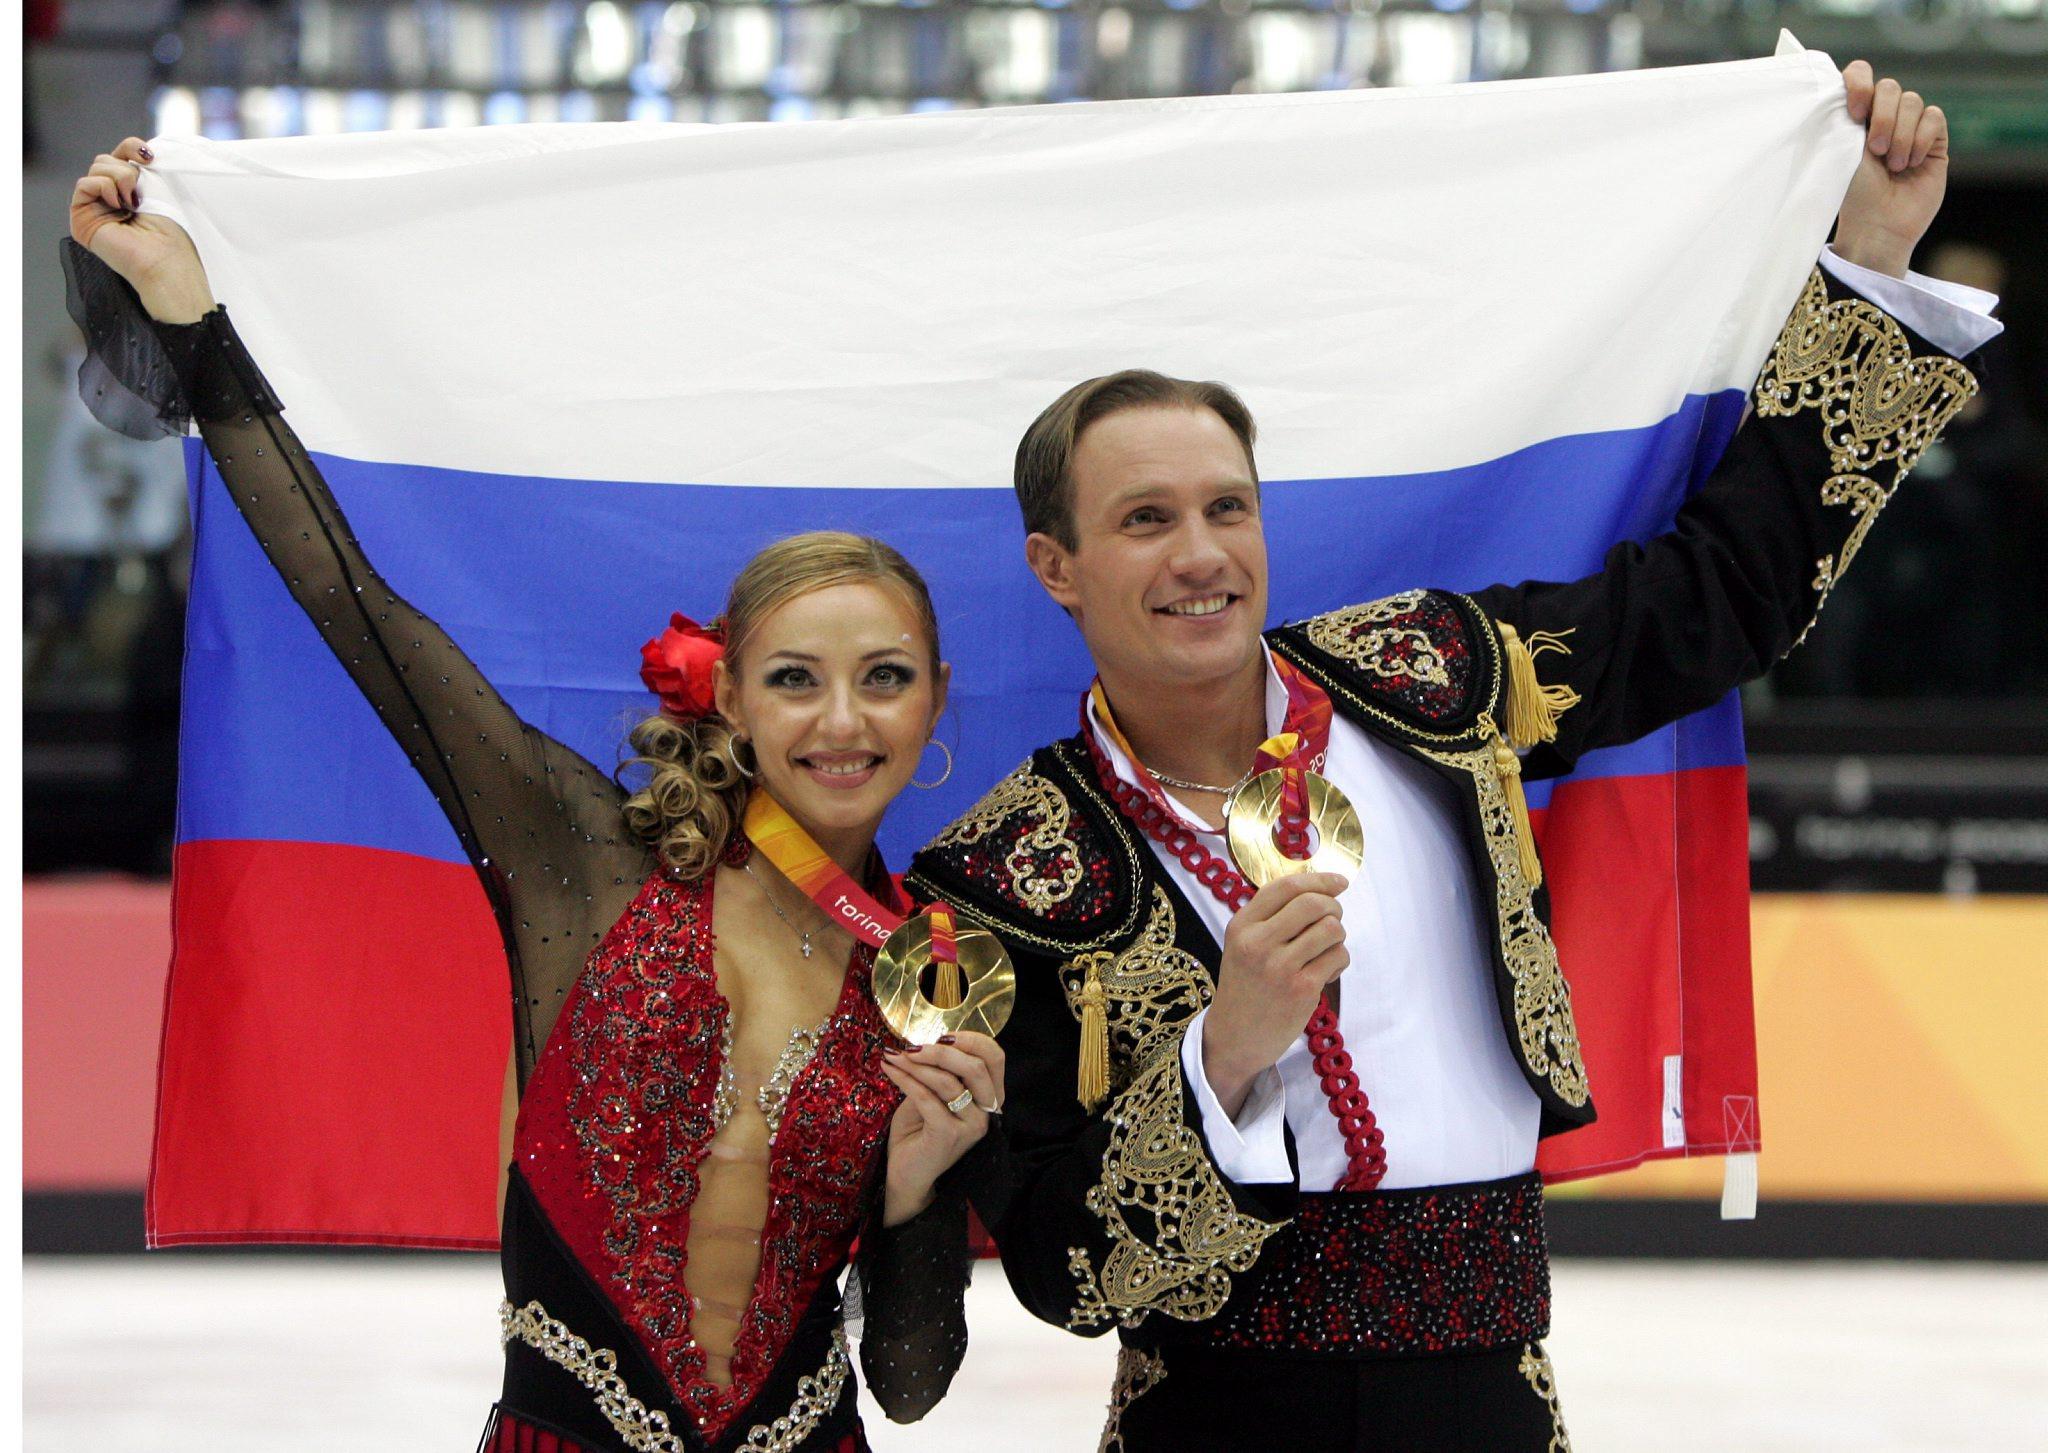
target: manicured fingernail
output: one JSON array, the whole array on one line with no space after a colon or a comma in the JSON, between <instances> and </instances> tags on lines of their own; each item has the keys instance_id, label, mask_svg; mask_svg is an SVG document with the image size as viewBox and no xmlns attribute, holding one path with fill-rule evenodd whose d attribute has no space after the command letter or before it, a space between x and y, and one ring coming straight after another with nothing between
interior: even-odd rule
<instances>
[{"instance_id":1,"label":"manicured fingernail","mask_svg":"<svg viewBox=\"0 0 2048 1453\"><path fill-rule=\"evenodd\" d=\"M937 1043L944 1045L952 1045L956 1043L956 1036L951 1034L944 1034L938 1038Z\"/></svg>"},{"instance_id":2,"label":"manicured fingernail","mask_svg":"<svg viewBox=\"0 0 2048 1453\"><path fill-rule=\"evenodd\" d=\"M902 1052L906 1054L915 1054L920 1053L923 1046L913 1044L908 1047Z\"/></svg>"},{"instance_id":3,"label":"manicured fingernail","mask_svg":"<svg viewBox=\"0 0 2048 1453\"><path fill-rule=\"evenodd\" d=\"M148 148L144 147L138 149L138 154L142 160L147 161L153 160L153 152Z\"/></svg>"}]
</instances>

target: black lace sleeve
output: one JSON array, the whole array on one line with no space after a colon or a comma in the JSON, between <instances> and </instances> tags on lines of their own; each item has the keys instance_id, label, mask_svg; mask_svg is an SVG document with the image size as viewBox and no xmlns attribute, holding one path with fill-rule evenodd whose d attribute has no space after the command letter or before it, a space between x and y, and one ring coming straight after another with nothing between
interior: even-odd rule
<instances>
[{"instance_id":1,"label":"black lace sleeve","mask_svg":"<svg viewBox=\"0 0 2048 1453\"><path fill-rule=\"evenodd\" d=\"M94 357L80 377L92 405L94 380L104 380L126 423L139 428L145 412L168 434L195 420L231 496L271 562L439 802L480 878L503 935L512 974L516 1060L522 1086L588 951L629 902L650 865L619 819L622 793L606 774L559 742L524 723L447 635L388 585L367 560L325 480L281 415L279 403L220 307L192 325L154 324L128 285L75 243L66 252L72 307L88 334Z\"/></svg>"},{"instance_id":2,"label":"black lace sleeve","mask_svg":"<svg viewBox=\"0 0 2048 1453\"><path fill-rule=\"evenodd\" d=\"M880 1225L879 1206L862 1243L848 1300L849 1320L862 1320L860 1348L861 1370L879 1406L893 1422L916 1422L943 1398L965 1354L968 1340L964 1300L974 1261L967 1214L970 1202L991 1222L1007 1192L1008 1147L998 1120L995 1129L938 1181L932 1205L919 1215L891 1229Z\"/></svg>"}]
</instances>

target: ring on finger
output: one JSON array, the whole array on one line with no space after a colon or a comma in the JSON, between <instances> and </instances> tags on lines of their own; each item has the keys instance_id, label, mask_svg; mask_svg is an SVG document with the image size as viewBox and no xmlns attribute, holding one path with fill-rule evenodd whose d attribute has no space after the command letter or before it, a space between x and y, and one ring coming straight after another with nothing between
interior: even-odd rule
<instances>
[{"instance_id":1,"label":"ring on finger","mask_svg":"<svg viewBox=\"0 0 2048 1453\"><path fill-rule=\"evenodd\" d=\"M964 1088L957 1096L945 1102L945 1109L957 1116L974 1101L971 1090Z\"/></svg>"}]
</instances>

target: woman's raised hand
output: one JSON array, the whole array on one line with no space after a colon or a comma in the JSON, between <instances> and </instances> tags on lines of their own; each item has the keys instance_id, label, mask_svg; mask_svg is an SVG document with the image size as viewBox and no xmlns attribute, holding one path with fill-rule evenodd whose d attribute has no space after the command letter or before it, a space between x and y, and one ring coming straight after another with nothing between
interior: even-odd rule
<instances>
[{"instance_id":1,"label":"woman's raised hand","mask_svg":"<svg viewBox=\"0 0 2048 1453\"><path fill-rule=\"evenodd\" d=\"M992 1116L1000 1112L1004 1091L1004 1052L992 1037L964 1031L941 1042L884 1056L883 1071L905 1096L892 1121L888 1140L884 1224L894 1226L915 1216L929 1206L937 1179L990 1131Z\"/></svg>"},{"instance_id":2,"label":"woman's raised hand","mask_svg":"<svg viewBox=\"0 0 2048 1453\"><path fill-rule=\"evenodd\" d=\"M186 231L170 219L137 211L143 168L154 158L143 140L129 136L110 153L100 155L74 188L69 209L70 235L131 284L152 316L165 323L194 323L214 306L204 268Z\"/></svg>"}]
</instances>

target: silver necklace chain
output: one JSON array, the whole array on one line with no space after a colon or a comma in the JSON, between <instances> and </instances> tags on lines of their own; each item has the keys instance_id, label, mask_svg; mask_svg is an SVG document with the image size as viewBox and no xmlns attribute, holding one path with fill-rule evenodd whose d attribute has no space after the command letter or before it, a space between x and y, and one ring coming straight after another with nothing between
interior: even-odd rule
<instances>
[{"instance_id":1,"label":"silver necklace chain","mask_svg":"<svg viewBox=\"0 0 2048 1453\"><path fill-rule=\"evenodd\" d=\"M799 939L800 954L808 960L813 956L812 931L800 929L777 902L767 884L754 871L750 860L742 864L743 869L755 882L777 917L781 919Z\"/></svg>"},{"instance_id":2,"label":"silver necklace chain","mask_svg":"<svg viewBox=\"0 0 2048 1453\"><path fill-rule=\"evenodd\" d=\"M1249 781L1253 774L1250 769L1235 782L1226 786L1212 785L1174 777L1156 769L1148 769L1157 780L1169 786L1191 791L1197 791L1228 796L1233 795Z\"/></svg>"}]
</instances>

